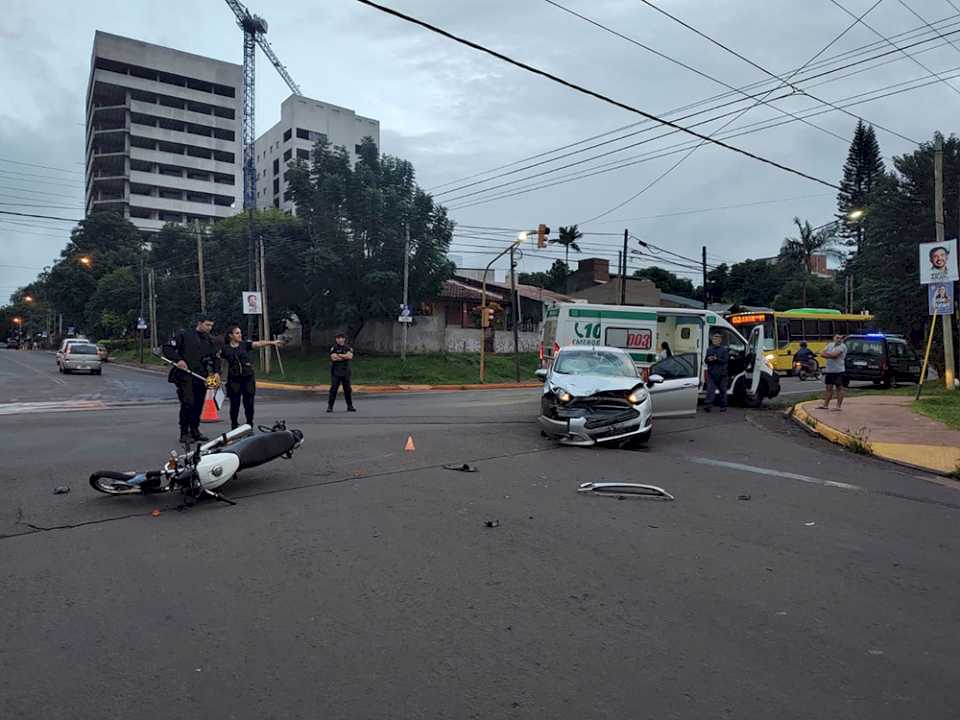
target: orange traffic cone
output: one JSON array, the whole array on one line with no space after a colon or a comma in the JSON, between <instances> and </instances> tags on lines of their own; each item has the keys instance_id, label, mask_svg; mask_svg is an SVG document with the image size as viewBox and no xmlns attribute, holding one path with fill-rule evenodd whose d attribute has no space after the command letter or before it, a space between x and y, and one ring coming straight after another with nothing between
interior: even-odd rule
<instances>
[{"instance_id":1,"label":"orange traffic cone","mask_svg":"<svg viewBox=\"0 0 960 720\"><path fill-rule=\"evenodd\" d=\"M404 448L405 452L411 452L415 451L415 447L412 435L409 435Z\"/></svg>"},{"instance_id":2,"label":"orange traffic cone","mask_svg":"<svg viewBox=\"0 0 960 720\"><path fill-rule=\"evenodd\" d=\"M219 422L220 420L216 403L214 399L213 390L208 388L206 392L206 396L201 416L200 421L204 423L208 423Z\"/></svg>"}]
</instances>

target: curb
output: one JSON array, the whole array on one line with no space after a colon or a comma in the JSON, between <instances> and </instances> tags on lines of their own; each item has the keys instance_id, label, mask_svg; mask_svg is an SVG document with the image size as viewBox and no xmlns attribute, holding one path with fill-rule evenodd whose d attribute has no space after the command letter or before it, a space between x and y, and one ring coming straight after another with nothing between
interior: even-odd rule
<instances>
[{"instance_id":1,"label":"curb","mask_svg":"<svg viewBox=\"0 0 960 720\"><path fill-rule=\"evenodd\" d=\"M353 385L353 392L360 394L380 394L418 392L441 392L479 390L526 389L543 387L541 382L515 383L459 384L443 385L396 384L390 385ZM329 392L329 385L301 385L261 380L257 379L257 388L264 389L298 392L325 393ZM149 371L161 373L167 372L167 367L149 364L141 365L124 361L110 361L115 366L141 371Z\"/></svg>"},{"instance_id":2,"label":"curb","mask_svg":"<svg viewBox=\"0 0 960 720\"><path fill-rule=\"evenodd\" d=\"M852 436L838 430L815 418L806 411L805 405L819 401L813 400L796 404L784 411L784 415L790 418L802 428L811 434L820 436L833 443L848 449L858 440ZM889 453L877 449L868 439L865 443L870 449L870 456L904 467L929 473L944 477L951 477L950 473L941 469L909 462Z\"/></svg>"}]
</instances>

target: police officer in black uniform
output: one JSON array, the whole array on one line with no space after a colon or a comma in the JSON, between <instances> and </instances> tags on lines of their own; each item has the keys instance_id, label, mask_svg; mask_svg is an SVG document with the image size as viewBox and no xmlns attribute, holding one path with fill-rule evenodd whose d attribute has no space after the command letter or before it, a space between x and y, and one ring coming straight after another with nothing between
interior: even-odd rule
<instances>
[{"instance_id":1,"label":"police officer in black uniform","mask_svg":"<svg viewBox=\"0 0 960 720\"><path fill-rule=\"evenodd\" d=\"M208 438L200 433L199 424L207 389L206 382L190 374L190 372L205 378L213 374L219 384L219 349L210 335L214 322L205 314L198 317L195 329L181 331L164 349L164 356L176 363L177 367L170 370L169 381L176 384L180 408L179 413L180 443L187 444L193 441L205 442Z\"/></svg>"},{"instance_id":2,"label":"police officer in black uniform","mask_svg":"<svg viewBox=\"0 0 960 720\"><path fill-rule=\"evenodd\" d=\"M231 325L227 330L224 344L221 350L221 358L227 366L226 391L230 401L231 428L236 429L239 424L239 412L242 402L247 425L253 425L256 384L251 351L258 348L281 345L280 341L244 341L241 328L237 325Z\"/></svg>"},{"instance_id":3,"label":"police officer in black uniform","mask_svg":"<svg viewBox=\"0 0 960 720\"><path fill-rule=\"evenodd\" d=\"M348 412L356 412L352 402L352 389L350 377L351 371L350 364L354 356L352 348L346 345L346 336L342 333L338 333L335 338L335 345L330 349L331 371L331 378L327 412L332 413L338 392L338 388L342 385Z\"/></svg>"}]
</instances>

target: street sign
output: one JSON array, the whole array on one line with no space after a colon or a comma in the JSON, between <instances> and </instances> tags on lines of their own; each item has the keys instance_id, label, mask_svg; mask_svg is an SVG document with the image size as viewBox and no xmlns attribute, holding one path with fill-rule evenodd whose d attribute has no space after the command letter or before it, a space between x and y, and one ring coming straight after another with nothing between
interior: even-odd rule
<instances>
[{"instance_id":1,"label":"street sign","mask_svg":"<svg viewBox=\"0 0 960 720\"><path fill-rule=\"evenodd\" d=\"M935 242L919 244L920 284L943 283L951 283L960 279L957 260L957 240L953 239L939 243Z\"/></svg>"},{"instance_id":2,"label":"street sign","mask_svg":"<svg viewBox=\"0 0 960 720\"><path fill-rule=\"evenodd\" d=\"M954 313L955 300L954 299L954 284L952 281L944 283L933 283L928 285L928 293L929 315L950 315Z\"/></svg>"},{"instance_id":3,"label":"street sign","mask_svg":"<svg viewBox=\"0 0 960 720\"><path fill-rule=\"evenodd\" d=\"M402 316L398 316L398 322L403 323L411 323L413 322L413 318L409 316L405 316L401 315Z\"/></svg>"},{"instance_id":4,"label":"street sign","mask_svg":"<svg viewBox=\"0 0 960 720\"><path fill-rule=\"evenodd\" d=\"M147 325L146 321L142 318L138 318L137 323L137 330L145 330L147 329Z\"/></svg>"},{"instance_id":5,"label":"street sign","mask_svg":"<svg viewBox=\"0 0 960 720\"><path fill-rule=\"evenodd\" d=\"M406 304L400 304L400 317L412 317L412 309L410 305Z\"/></svg>"},{"instance_id":6,"label":"street sign","mask_svg":"<svg viewBox=\"0 0 960 720\"><path fill-rule=\"evenodd\" d=\"M257 315L263 314L262 313L261 293L257 291L246 291L242 293L242 305L244 314Z\"/></svg>"}]
</instances>

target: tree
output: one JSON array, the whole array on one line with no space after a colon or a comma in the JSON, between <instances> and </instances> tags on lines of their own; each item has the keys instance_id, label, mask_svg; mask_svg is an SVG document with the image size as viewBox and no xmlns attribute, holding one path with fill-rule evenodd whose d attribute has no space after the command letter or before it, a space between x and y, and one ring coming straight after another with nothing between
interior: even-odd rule
<instances>
[{"instance_id":1,"label":"tree","mask_svg":"<svg viewBox=\"0 0 960 720\"><path fill-rule=\"evenodd\" d=\"M518 283L539 287L558 293L566 293L566 280L570 273L568 266L561 260L557 259L547 272L521 273L518 276Z\"/></svg>"},{"instance_id":2,"label":"tree","mask_svg":"<svg viewBox=\"0 0 960 720\"><path fill-rule=\"evenodd\" d=\"M724 300L743 305L763 307L774 307L774 300L783 285L788 274L780 263L759 259L748 259L731 266Z\"/></svg>"},{"instance_id":3,"label":"tree","mask_svg":"<svg viewBox=\"0 0 960 720\"><path fill-rule=\"evenodd\" d=\"M559 234L558 238L548 240L552 244L560 244L564 246L565 257L564 258L564 265L569 267L569 252L571 248L577 252L581 252L581 249L577 243L584 235L578 230L577 224L570 226L561 226L559 229Z\"/></svg>"},{"instance_id":4,"label":"tree","mask_svg":"<svg viewBox=\"0 0 960 720\"><path fill-rule=\"evenodd\" d=\"M853 210L866 211L869 206L871 194L885 171L879 145L872 126L865 126L862 121L858 122L843 170L843 176L837 197L838 219L841 229L840 235L845 239L848 246L855 247L857 252L861 251L863 240L864 222L859 218L853 220L848 217Z\"/></svg>"},{"instance_id":5,"label":"tree","mask_svg":"<svg viewBox=\"0 0 960 720\"><path fill-rule=\"evenodd\" d=\"M836 241L832 228L814 229L807 220L802 222L799 217L795 217L794 221L799 231L799 238L785 238L780 253L781 262L787 263L789 268L791 265L801 278L801 288L802 306L807 306L807 291L811 274L812 256L826 249Z\"/></svg>"},{"instance_id":6,"label":"tree","mask_svg":"<svg viewBox=\"0 0 960 720\"><path fill-rule=\"evenodd\" d=\"M443 280L451 276L454 268L446 257L454 227L445 210L416 185L413 165L406 160L379 154L376 144L368 137L360 145L356 164L351 168L345 148L333 148L322 138L313 149L311 164L297 163L289 170L290 187L303 225L302 261L305 270L304 281L317 318L346 326L354 339L370 319L395 317L401 297L406 226L410 233L409 294L413 301L438 295Z\"/></svg>"},{"instance_id":7,"label":"tree","mask_svg":"<svg viewBox=\"0 0 960 720\"><path fill-rule=\"evenodd\" d=\"M85 327L91 330L96 337L109 338L123 337L134 330L139 312L140 294L139 276L131 266L121 266L103 275L98 280L94 292L85 306Z\"/></svg>"},{"instance_id":8,"label":"tree","mask_svg":"<svg viewBox=\"0 0 960 720\"><path fill-rule=\"evenodd\" d=\"M727 297L729 281L729 267L726 263L722 263L707 272L707 302L721 302Z\"/></svg>"},{"instance_id":9,"label":"tree","mask_svg":"<svg viewBox=\"0 0 960 720\"><path fill-rule=\"evenodd\" d=\"M656 266L636 270L633 274L633 278L647 279L653 282L661 292L680 295L689 298L693 298L695 293L694 286L691 280L685 278L681 278L672 272Z\"/></svg>"}]
</instances>

